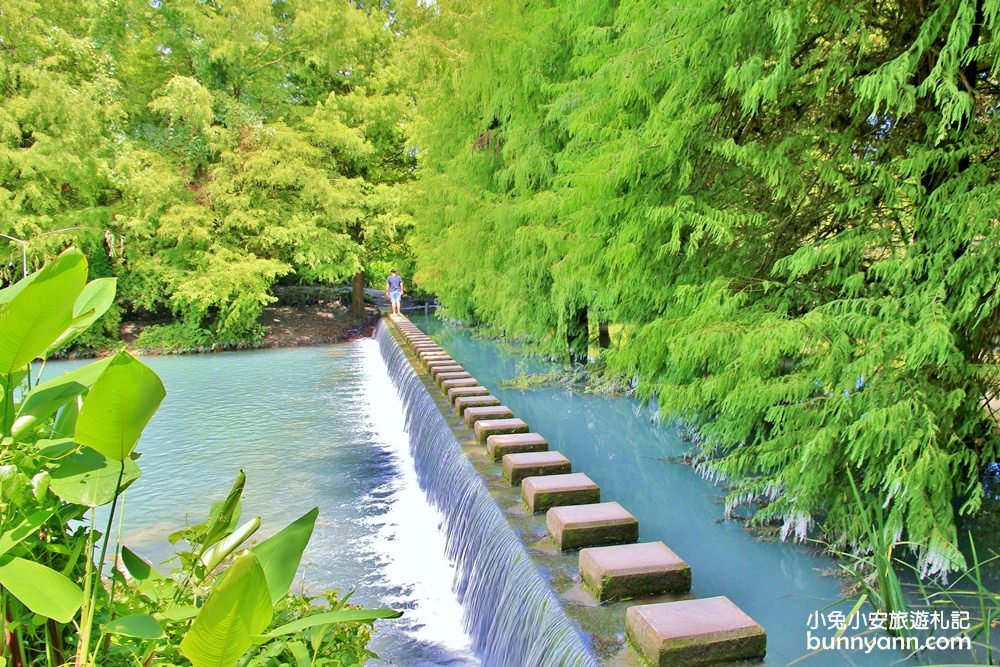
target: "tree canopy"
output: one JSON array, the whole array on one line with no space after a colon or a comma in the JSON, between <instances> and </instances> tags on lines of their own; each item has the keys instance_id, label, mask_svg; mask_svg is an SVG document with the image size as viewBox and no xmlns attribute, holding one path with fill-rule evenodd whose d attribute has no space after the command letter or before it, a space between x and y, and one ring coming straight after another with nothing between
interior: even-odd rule
<instances>
[{"instance_id":1,"label":"tree canopy","mask_svg":"<svg viewBox=\"0 0 1000 667\"><path fill-rule=\"evenodd\" d=\"M413 105L394 62L398 33L391 31L387 8L310 0L245 0L230 2L118 0L114 2L56 1L13 3L0 16L0 232L30 242L29 271L73 240L86 249L98 274L119 276L120 303L131 311L171 312L192 335L215 341L246 339L257 333L257 318L273 283L282 276L302 282L341 281L396 246L410 222L399 212L397 186L411 176L413 162L402 126ZM21 273L20 244L11 244L7 280Z\"/></svg>"},{"instance_id":2,"label":"tree canopy","mask_svg":"<svg viewBox=\"0 0 1000 667\"><path fill-rule=\"evenodd\" d=\"M409 197L416 220L417 277L440 296L452 314L560 350L581 309L594 320L621 325L606 359L609 370L636 377L643 395L656 398L663 415L698 429L697 463L703 472L730 485L729 507L751 506L758 521L778 521L783 535L803 539L818 532L837 546L866 544L866 527L847 478L856 480L866 504L886 507L889 533L914 543L924 572L934 573L960 564L955 517L975 513L982 501L981 471L998 457L998 432L985 407L996 391L1000 268L997 106L1000 3L993 0L774 2L769 0L438 2L409 45L423 72L414 127L421 174Z\"/></svg>"}]
</instances>

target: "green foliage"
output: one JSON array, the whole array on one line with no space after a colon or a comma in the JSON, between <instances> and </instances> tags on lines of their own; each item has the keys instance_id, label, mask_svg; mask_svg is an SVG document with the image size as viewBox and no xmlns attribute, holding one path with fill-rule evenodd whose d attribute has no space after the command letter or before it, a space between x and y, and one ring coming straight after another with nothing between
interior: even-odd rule
<instances>
[{"instance_id":1,"label":"green foliage","mask_svg":"<svg viewBox=\"0 0 1000 667\"><path fill-rule=\"evenodd\" d=\"M211 345L212 341L211 333L203 328L196 322L177 322L169 324L154 325L144 328L135 341L134 346L141 350L152 350L168 352L180 352Z\"/></svg>"},{"instance_id":2,"label":"green foliage","mask_svg":"<svg viewBox=\"0 0 1000 667\"><path fill-rule=\"evenodd\" d=\"M71 248L35 273L0 292L0 357L3 361L3 421L0 427L0 611L4 620L4 641L0 647L0 663L32 666L69 664L86 665L131 665L158 662L224 667L290 652L293 658L314 656L316 664L358 664L367 657L368 628L359 625L400 615L390 609L326 609L300 597L285 601L319 513L314 509L250 550L247 542L263 523L259 516L239 524L245 478L241 471L227 498L213 506L205 522L176 532L170 539L187 543L176 555L174 570L163 575L126 547L108 559L108 548L115 540L113 528L123 494L140 475L135 449L142 432L166 394L157 374L124 351L40 383L27 365L49 353L55 341L67 341L95 322L112 303L114 281L86 282L89 264L80 252ZM107 508L107 525L95 526L97 507ZM337 663L337 656L351 656L351 663Z\"/></svg>"},{"instance_id":3,"label":"green foliage","mask_svg":"<svg viewBox=\"0 0 1000 667\"><path fill-rule=\"evenodd\" d=\"M99 277L118 277L118 304L129 315L171 316L212 345L254 341L262 334L257 321L275 281L338 282L354 275L368 260L399 254L410 220L401 212L399 185L410 178L414 161L407 149L403 127L412 106L393 55L402 36L392 28L390 8L313 0L267 3L244 0L216 6L194 0L166 3L55 0L23 3L0 15L0 43L19 46L0 50L0 231L9 241L4 283L20 277L21 264L35 268L75 240ZM99 338L77 342L107 344Z\"/></svg>"},{"instance_id":4,"label":"green foliage","mask_svg":"<svg viewBox=\"0 0 1000 667\"><path fill-rule=\"evenodd\" d=\"M641 394L656 399L665 418L683 421L701 432L696 459L705 474L730 484L729 504L755 507L754 521L779 523L786 538L820 534L836 548L871 546L863 516L855 510L848 479L856 479L866 508L884 507L889 542L902 536L918 553L922 573L946 571L963 563L956 545L956 515L974 515L983 500L979 473L1000 455L1000 438L982 405L998 393L997 327L1000 322L1000 245L996 103L999 90L996 0L948 1L915 6L899 2L680 2L453 2L409 8L406 62L419 82L413 132L419 150L420 179L410 189L418 279L442 299L451 315L534 340L544 350L562 353L577 311L623 327L606 360L610 371L638 379Z\"/></svg>"}]
</instances>

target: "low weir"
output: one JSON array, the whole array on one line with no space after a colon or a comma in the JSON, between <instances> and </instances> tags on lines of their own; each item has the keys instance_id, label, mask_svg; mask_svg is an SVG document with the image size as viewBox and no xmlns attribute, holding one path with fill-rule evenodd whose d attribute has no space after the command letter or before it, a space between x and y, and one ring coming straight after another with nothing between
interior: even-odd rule
<instances>
[{"instance_id":1,"label":"low weir","mask_svg":"<svg viewBox=\"0 0 1000 667\"><path fill-rule=\"evenodd\" d=\"M376 334L383 358L403 400L406 424L419 483L432 503L442 513L448 556L455 561L457 575L456 590L464 609L465 621L474 649L485 665L504 667L597 666L597 662L580 633L567 616L548 583L544 579L463 451L452 429L386 324L380 324Z\"/></svg>"}]
</instances>

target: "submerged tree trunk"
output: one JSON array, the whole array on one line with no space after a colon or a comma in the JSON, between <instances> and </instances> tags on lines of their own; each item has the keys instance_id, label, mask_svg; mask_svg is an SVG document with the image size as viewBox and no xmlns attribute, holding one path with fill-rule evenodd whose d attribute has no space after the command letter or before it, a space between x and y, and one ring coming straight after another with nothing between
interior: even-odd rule
<instances>
[{"instance_id":1,"label":"submerged tree trunk","mask_svg":"<svg viewBox=\"0 0 1000 667\"><path fill-rule=\"evenodd\" d=\"M353 277L352 286L352 306L351 310L353 319L358 320L362 320L365 314L364 293L364 288L365 282L363 270L359 270Z\"/></svg>"},{"instance_id":2,"label":"submerged tree trunk","mask_svg":"<svg viewBox=\"0 0 1000 667\"><path fill-rule=\"evenodd\" d=\"M587 364L589 337L589 325L587 308L583 307L575 309L567 325L567 345L571 364Z\"/></svg>"},{"instance_id":3,"label":"submerged tree trunk","mask_svg":"<svg viewBox=\"0 0 1000 667\"><path fill-rule=\"evenodd\" d=\"M600 321L599 324L598 344L601 349L608 349L611 345L611 340L609 330L609 323L606 321Z\"/></svg>"}]
</instances>

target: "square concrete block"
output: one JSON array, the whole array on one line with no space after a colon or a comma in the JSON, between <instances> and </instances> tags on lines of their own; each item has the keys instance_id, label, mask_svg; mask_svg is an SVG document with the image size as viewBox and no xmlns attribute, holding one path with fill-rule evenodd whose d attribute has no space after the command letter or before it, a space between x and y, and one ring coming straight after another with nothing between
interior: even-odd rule
<instances>
[{"instance_id":1,"label":"square concrete block","mask_svg":"<svg viewBox=\"0 0 1000 667\"><path fill-rule=\"evenodd\" d=\"M583 579L594 592L600 601L658 595L669 593L688 593L691 585L691 571L689 566L662 542L644 543L588 548L581 550L579 558L579 568Z\"/></svg>"},{"instance_id":2,"label":"square concrete block","mask_svg":"<svg viewBox=\"0 0 1000 667\"><path fill-rule=\"evenodd\" d=\"M464 396L456 398L454 402L455 408L455 412L460 415L472 408L500 406L501 403L499 399L491 395L479 396Z\"/></svg>"},{"instance_id":3,"label":"square concrete block","mask_svg":"<svg viewBox=\"0 0 1000 667\"><path fill-rule=\"evenodd\" d=\"M766 653L766 635L764 629L727 598L720 596L711 598L632 606L626 611L626 625L628 637L651 664L660 667L679 665L714 664L722 662L761 659Z\"/></svg>"},{"instance_id":4,"label":"square concrete block","mask_svg":"<svg viewBox=\"0 0 1000 667\"><path fill-rule=\"evenodd\" d=\"M547 510L546 523L548 532L559 550L567 550L586 547L631 543L636 541L638 536L638 521L617 502L607 502L594 504L557 507Z\"/></svg>"},{"instance_id":5,"label":"square concrete block","mask_svg":"<svg viewBox=\"0 0 1000 667\"><path fill-rule=\"evenodd\" d=\"M487 453L494 462L499 461L507 454L531 452L543 452L548 450L548 443L539 433L514 433L501 435L491 435L486 438Z\"/></svg>"},{"instance_id":6,"label":"square concrete block","mask_svg":"<svg viewBox=\"0 0 1000 667\"><path fill-rule=\"evenodd\" d=\"M474 429L476 440L481 443L484 443L488 436L496 434L524 433L528 432L529 427L523 420L516 418L492 418L490 419L483 419L475 422Z\"/></svg>"},{"instance_id":7,"label":"square concrete block","mask_svg":"<svg viewBox=\"0 0 1000 667\"><path fill-rule=\"evenodd\" d=\"M570 473L572 469L570 461L561 452L555 451L521 453L507 454L502 457L502 470L504 476L512 486L518 484L524 479L530 477Z\"/></svg>"},{"instance_id":8,"label":"square concrete block","mask_svg":"<svg viewBox=\"0 0 1000 667\"><path fill-rule=\"evenodd\" d=\"M445 364L447 365L434 366L430 368L429 372L432 378L437 378L441 373L460 372L464 370L460 365L454 364Z\"/></svg>"},{"instance_id":9,"label":"square concrete block","mask_svg":"<svg viewBox=\"0 0 1000 667\"><path fill-rule=\"evenodd\" d=\"M472 378L472 375L466 371L462 370L463 371L445 372L439 373L433 378L440 386L444 381L456 379L467 379Z\"/></svg>"},{"instance_id":10,"label":"square concrete block","mask_svg":"<svg viewBox=\"0 0 1000 667\"><path fill-rule=\"evenodd\" d=\"M461 397L478 396L485 396L490 394L488 388L478 385L452 386L446 389L446 394L450 403L454 404L456 399Z\"/></svg>"},{"instance_id":11,"label":"square concrete block","mask_svg":"<svg viewBox=\"0 0 1000 667\"><path fill-rule=\"evenodd\" d=\"M464 411L464 422L467 427L473 428L476 422L480 420L494 420L512 418L514 414L512 410L505 406L497 406L470 408Z\"/></svg>"},{"instance_id":12,"label":"square concrete block","mask_svg":"<svg viewBox=\"0 0 1000 667\"><path fill-rule=\"evenodd\" d=\"M557 506L600 503L600 487L584 473L570 473L529 477L522 480L521 491L522 498L531 513L542 512Z\"/></svg>"},{"instance_id":13,"label":"square concrete block","mask_svg":"<svg viewBox=\"0 0 1000 667\"><path fill-rule=\"evenodd\" d=\"M453 388L460 388L477 387L481 386L476 378L469 377L461 378L446 380L440 382L442 392L446 394ZM488 392L485 387L482 388L487 394Z\"/></svg>"},{"instance_id":14,"label":"square concrete block","mask_svg":"<svg viewBox=\"0 0 1000 667\"><path fill-rule=\"evenodd\" d=\"M430 371L435 368L458 365L458 363L453 359L449 357L444 357L425 361L423 365Z\"/></svg>"},{"instance_id":15,"label":"square concrete block","mask_svg":"<svg viewBox=\"0 0 1000 667\"><path fill-rule=\"evenodd\" d=\"M452 360L452 357L447 353L443 351L420 351L418 355L422 362L427 363L432 361L447 360Z\"/></svg>"}]
</instances>

